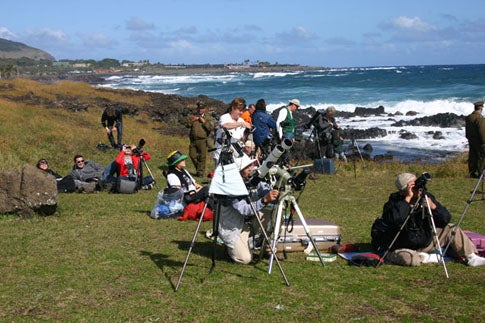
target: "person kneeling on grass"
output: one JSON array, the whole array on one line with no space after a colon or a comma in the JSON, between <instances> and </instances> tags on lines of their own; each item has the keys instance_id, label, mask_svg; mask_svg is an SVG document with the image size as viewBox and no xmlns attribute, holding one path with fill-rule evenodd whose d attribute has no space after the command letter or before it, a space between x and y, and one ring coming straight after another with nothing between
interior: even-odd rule
<instances>
[{"instance_id":1,"label":"person kneeling on grass","mask_svg":"<svg viewBox=\"0 0 485 323\"><path fill-rule=\"evenodd\" d=\"M428 212L428 205L431 210L440 244L442 248L446 247L451 239L450 248L455 256L465 259L467 265L474 267L479 266L485 266L485 259L477 255L477 250L474 244L460 228L456 229L456 234L453 238L454 226L449 224L451 216L448 210L436 200L432 194L427 193L427 201L422 199L425 189L420 185L416 186L417 177L413 174L403 173L397 176L395 182L398 192L392 193L383 208L383 213L381 217L375 220L371 230L372 242L373 247L379 252L385 252L393 240L397 237L386 260L396 264L412 266L430 262L437 262L438 258L433 253L436 249L433 229L427 216L423 216L423 207L425 208L424 212ZM397 234L409 215L408 221L398 236Z\"/></svg>"},{"instance_id":2,"label":"person kneeling on grass","mask_svg":"<svg viewBox=\"0 0 485 323\"><path fill-rule=\"evenodd\" d=\"M219 224L219 236L227 247L228 253L232 260L241 264L249 264L252 259L252 254L249 245L249 234L254 226L253 221L255 220L253 209L249 203L247 195L243 197L225 197L226 200L221 201L221 214ZM260 182L257 187L255 194L250 194L249 199L260 217L265 228L270 218L269 214L260 211L269 203L273 202L279 197L279 191L273 189L266 183ZM244 181L248 181L253 170L255 160L250 159L246 154L241 157L237 158L234 161L240 171L241 176Z\"/></svg>"}]
</instances>

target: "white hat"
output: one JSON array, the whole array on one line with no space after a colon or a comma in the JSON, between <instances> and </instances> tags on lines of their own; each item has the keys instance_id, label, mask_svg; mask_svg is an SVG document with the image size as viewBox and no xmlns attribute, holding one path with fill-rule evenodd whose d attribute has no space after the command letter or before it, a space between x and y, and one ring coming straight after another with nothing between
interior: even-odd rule
<instances>
[{"instance_id":1,"label":"white hat","mask_svg":"<svg viewBox=\"0 0 485 323\"><path fill-rule=\"evenodd\" d=\"M408 173L403 173L398 175L395 181L395 184L399 191L400 190L405 190L409 182L416 179L417 178L414 174Z\"/></svg>"},{"instance_id":2,"label":"white hat","mask_svg":"<svg viewBox=\"0 0 485 323\"><path fill-rule=\"evenodd\" d=\"M255 144L252 140L248 140L245 142L245 146L248 147L255 148Z\"/></svg>"},{"instance_id":3,"label":"white hat","mask_svg":"<svg viewBox=\"0 0 485 323\"><path fill-rule=\"evenodd\" d=\"M288 102L291 104L293 104L297 106L298 107L300 107L300 101L297 99L293 99Z\"/></svg>"},{"instance_id":4,"label":"white hat","mask_svg":"<svg viewBox=\"0 0 485 323\"><path fill-rule=\"evenodd\" d=\"M250 157L245 154L244 153L242 157L234 158L234 162L240 171L251 165L254 164L255 160L256 159L251 159Z\"/></svg>"}]
</instances>

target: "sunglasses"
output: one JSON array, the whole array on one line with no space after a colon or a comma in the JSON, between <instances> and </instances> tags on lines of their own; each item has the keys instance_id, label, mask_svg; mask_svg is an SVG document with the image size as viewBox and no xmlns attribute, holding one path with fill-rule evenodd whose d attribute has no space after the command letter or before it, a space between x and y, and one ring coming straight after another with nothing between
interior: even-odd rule
<instances>
[{"instance_id":1,"label":"sunglasses","mask_svg":"<svg viewBox=\"0 0 485 323\"><path fill-rule=\"evenodd\" d=\"M78 164L83 163L84 163L84 160L79 160L75 162Z\"/></svg>"}]
</instances>

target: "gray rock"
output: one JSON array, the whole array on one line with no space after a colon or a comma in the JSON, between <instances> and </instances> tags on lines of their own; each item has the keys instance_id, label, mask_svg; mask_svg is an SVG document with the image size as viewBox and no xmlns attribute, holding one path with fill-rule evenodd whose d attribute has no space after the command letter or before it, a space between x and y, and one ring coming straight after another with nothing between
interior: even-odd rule
<instances>
[{"instance_id":1,"label":"gray rock","mask_svg":"<svg viewBox=\"0 0 485 323\"><path fill-rule=\"evenodd\" d=\"M15 169L3 171L0 175L3 180L0 183L0 213L16 213L22 216L30 215L35 212L45 215L51 215L57 210L58 196L56 181L53 176L40 170L35 167L30 165L25 165L21 170Z\"/></svg>"}]
</instances>

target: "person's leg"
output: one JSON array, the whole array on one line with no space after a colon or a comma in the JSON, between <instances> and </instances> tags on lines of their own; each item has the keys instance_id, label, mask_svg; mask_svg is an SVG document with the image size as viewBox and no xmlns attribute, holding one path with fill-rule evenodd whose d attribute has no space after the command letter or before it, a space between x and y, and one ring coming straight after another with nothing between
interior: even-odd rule
<instances>
[{"instance_id":1,"label":"person's leg","mask_svg":"<svg viewBox=\"0 0 485 323\"><path fill-rule=\"evenodd\" d=\"M206 166L207 152L207 140L205 139L200 139L202 140L198 140L197 147L198 145L198 163L197 168L196 170L198 175L203 176L205 173Z\"/></svg>"},{"instance_id":2,"label":"person's leg","mask_svg":"<svg viewBox=\"0 0 485 323\"><path fill-rule=\"evenodd\" d=\"M106 183L113 183L117 181L117 179L114 175L118 172L118 167L117 165L114 161L110 163L105 167L102 177L102 181Z\"/></svg>"},{"instance_id":3,"label":"person's leg","mask_svg":"<svg viewBox=\"0 0 485 323\"><path fill-rule=\"evenodd\" d=\"M113 148L116 148L116 146L112 131L112 127L109 127L110 131L111 132L107 133L108 138L110 143Z\"/></svg>"},{"instance_id":4,"label":"person's leg","mask_svg":"<svg viewBox=\"0 0 485 323\"><path fill-rule=\"evenodd\" d=\"M195 139L190 141L189 150L189 156L195 168L197 169L197 163L198 153Z\"/></svg>"},{"instance_id":5,"label":"person's leg","mask_svg":"<svg viewBox=\"0 0 485 323\"><path fill-rule=\"evenodd\" d=\"M122 144L123 123L119 123L117 127L117 141L118 141L117 143L120 148Z\"/></svg>"},{"instance_id":6,"label":"person's leg","mask_svg":"<svg viewBox=\"0 0 485 323\"><path fill-rule=\"evenodd\" d=\"M450 245L451 249L455 254L454 256L465 257L473 253L477 253L476 248L472 242L464 232L459 228L458 229ZM436 228L437 233L441 248L445 247L452 238L453 225L448 225L443 228ZM429 253L436 251L435 241L433 236L433 239L427 247L419 249L418 251Z\"/></svg>"},{"instance_id":7,"label":"person's leg","mask_svg":"<svg viewBox=\"0 0 485 323\"><path fill-rule=\"evenodd\" d=\"M249 248L248 242L249 236L249 230L245 230L243 229L233 248L227 248L230 258L237 263L244 264L249 264L252 259L252 254Z\"/></svg>"},{"instance_id":8,"label":"person's leg","mask_svg":"<svg viewBox=\"0 0 485 323\"><path fill-rule=\"evenodd\" d=\"M474 141L469 141L469 150L468 163L468 167L469 175L472 176L476 176L479 169L478 170L479 164L478 166L480 156L479 155L480 145L479 141L478 143Z\"/></svg>"}]
</instances>

